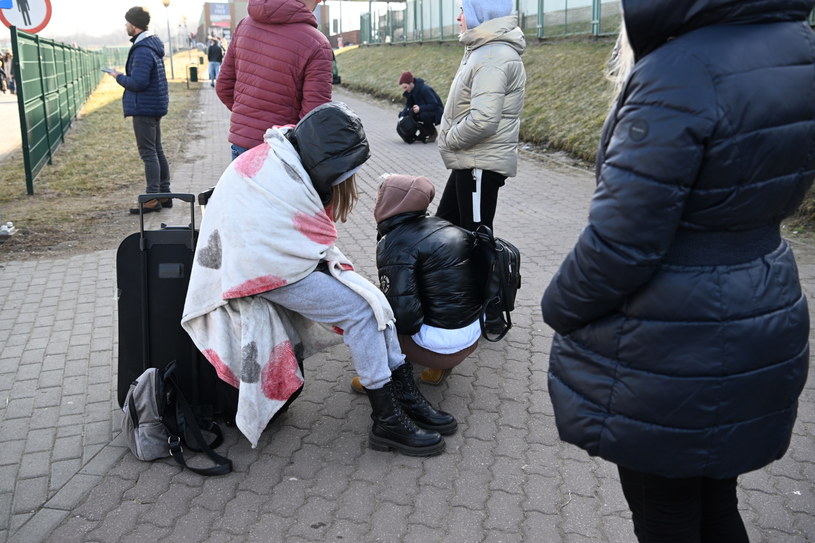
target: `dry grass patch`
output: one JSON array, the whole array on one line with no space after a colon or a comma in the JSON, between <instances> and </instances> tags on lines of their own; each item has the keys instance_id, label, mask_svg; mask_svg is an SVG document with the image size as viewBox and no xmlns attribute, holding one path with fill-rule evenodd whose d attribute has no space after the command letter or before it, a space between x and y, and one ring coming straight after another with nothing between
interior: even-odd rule
<instances>
[{"instance_id":1,"label":"dry grass patch","mask_svg":"<svg viewBox=\"0 0 815 543\"><path fill-rule=\"evenodd\" d=\"M45 167L34 181L34 196L26 195L25 177L21 153L16 153L2 164L0 171L0 215L4 221L12 220L20 231L0 246L0 260L15 260L48 255L56 256L76 251L115 248L122 238L134 230L133 218L126 213L135 203L135 197L144 190L143 166L137 151L131 120L123 117L121 101L122 89L112 78L105 77L86 103L54 156L52 164ZM162 139L171 167L182 158L183 144L189 140L189 115L198 101L198 87L188 89L185 83L173 81L170 85L170 112L162 121Z\"/></svg>"},{"instance_id":2,"label":"dry grass patch","mask_svg":"<svg viewBox=\"0 0 815 543\"><path fill-rule=\"evenodd\" d=\"M521 139L530 145L565 152L586 163L593 161L601 128L610 102L609 86L603 75L615 38L598 38L578 38L538 41L530 40L522 57L527 74L526 97L521 126ZM442 100L446 101L450 85L464 53L464 48L458 41L426 44L397 44L361 47L336 55L344 86L385 99L401 107L403 100L398 80L402 71L409 70L417 77L423 78L437 91Z\"/></svg>"},{"instance_id":3,"label":"dry grass patch","mask_svg":"<svg viewBox=\"0 0 815 543\"><path fill-rule=\"evenodd\" d=\"M603 122L611 102L610 85L603 75L616 38L612 36L595 38L582 36L539 41L528 37L527 48L522 56L527 74L526 98L522 117L520 138L531 148L565 155L583 166L590 166L595 158ZM400 108L403 104L402 91L397 83L401 72L407 70L426 80L445 101L465 48L458 42L375 45L349 49L336 56L344 86L384 99ZM815 187L809 193L798 212L784 229L784 236L815 243L815 236L808 233L815 221Z\"/></svg>"}]
</instances>

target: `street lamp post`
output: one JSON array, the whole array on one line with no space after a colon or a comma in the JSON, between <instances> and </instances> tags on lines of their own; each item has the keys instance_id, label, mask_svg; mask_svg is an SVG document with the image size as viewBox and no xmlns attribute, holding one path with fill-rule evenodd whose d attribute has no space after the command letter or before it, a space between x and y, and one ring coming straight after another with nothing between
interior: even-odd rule
<instances>
[{"instance_id":1,"label":"street lamp post","mask_svg":"<svg viewBox=\"0 0 815 543\"><path fill-rule=\"evenodd\" d=\"M171 79L174 79L174 72L173 51L172 40L170 31L169 14L169 10L167 10L167 23L168 41L170 56ZM163 5L167 8L169 8L170 0L162 0Z\"/></svg>"}]
</instances>

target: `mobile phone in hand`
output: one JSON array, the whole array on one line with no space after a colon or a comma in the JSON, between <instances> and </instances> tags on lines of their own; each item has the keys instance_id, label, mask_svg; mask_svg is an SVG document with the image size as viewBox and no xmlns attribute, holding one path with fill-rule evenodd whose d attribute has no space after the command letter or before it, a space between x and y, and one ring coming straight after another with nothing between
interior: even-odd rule
<instances>
[{"instance_id":1,"label":"mobile phone in hand","mask_svg":"<svg viewBox=\"0 0 815 543\"><path fill-rule=\"evenodd\" d=\"M101 68L101 72L102 71L109 74L113 74L115 70L111 68L107 67L103 67L105 68Z\"/></svg>"}]
</instances>

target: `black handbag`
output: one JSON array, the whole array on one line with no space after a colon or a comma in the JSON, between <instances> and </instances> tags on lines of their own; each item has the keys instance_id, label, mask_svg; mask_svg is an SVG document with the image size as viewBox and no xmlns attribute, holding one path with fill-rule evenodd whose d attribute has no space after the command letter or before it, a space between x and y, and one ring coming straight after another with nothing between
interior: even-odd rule
<instances>
[{"instance_id":1,"label":"black handbag","mask_svg":"<svg viewBox=\"0 0 815 543\"><path fill-rule=\"evenodd\" d=\"M482 335L487 341L496 342L502 339L512 326L510 313L514 310L517 291L521 286L520 261L520 252L513 244L501 238L495 237L491 229L485 225L480 225L474 233L475 237L474 254L484 284L482 309L480 320ZM489 334L497 336L491 338Z\"/></svg>"},{"instance_id":2,"label":"black handbag","mask_svg":"<svg viewBox=\"0 0 815 543\"><path fill-rule=\"evenodd\" d=\"M409 144L417 140L422 134L418 121L411 113L400 118L397 125L397 132L404 141Z\"/></svg>"}]
</instances>

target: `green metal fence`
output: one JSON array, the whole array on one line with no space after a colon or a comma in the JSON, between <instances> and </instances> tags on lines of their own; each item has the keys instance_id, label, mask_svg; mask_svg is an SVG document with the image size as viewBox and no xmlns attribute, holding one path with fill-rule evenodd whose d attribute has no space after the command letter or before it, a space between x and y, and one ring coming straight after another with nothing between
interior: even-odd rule
<instances>
[{"instance_id":1,"label":"green metal fence","mask_svg":"<svg viewBox=\"0 0 815 543\"><path fill-rule=\"evenodd\" d=\"M460 11L459 0L407 0L403 2L372 2L368 13L362 15L360 25L362 42L375 43L457 40L460 30L456 20ZM519 17L519 24L528 37L544 38L582 34L603 35L616 33L620 25L619 0L515 0L515 7Z\"/></svg>"},{"instance_id":2,"label":"green metal fence","mask_svg":"<svg viewBox=\"0 0 815 543\"><path fill-rule=\"evenodd\" d=\"M104 66L120 68L119 71L124 72L124 69L131 46L121 46L119 47L105 47L99 50L102 56L102 62Z\"/></svg>"},{"instance_id":3,"label":"green metal fence","mask_svg":"<svg viewBox=\"0 0 815 543\"><path fill-rule=\"evenodd\" d=\"M93 91L104 74L100 70L107 59L102 52L84 50L23 32L11 26L11 35L14 59L13 68L17 89L27 194L34 194L33 181L45 165L51 163L54 152L64 140L64 136L87 98Z\"/></svg>"},{"instance_id":4,"label":"green metal fence","mask_svg":"<svg viewBox=\"0 0 815 543\"><path fill-rule=\"evenodd\" d=\"M369 11L360 17L360 40L364 43L383 43L457 40L460 30L456 20L460 11L459 0L407 0L400 2L369 2ZM519 25L528 37L545 38L584 34L597 36L617 33L621 23L620 0L514 0L519 19ZM815 25L815 11L809 15L810 24Z\"/></svg>"}]
</instances>

